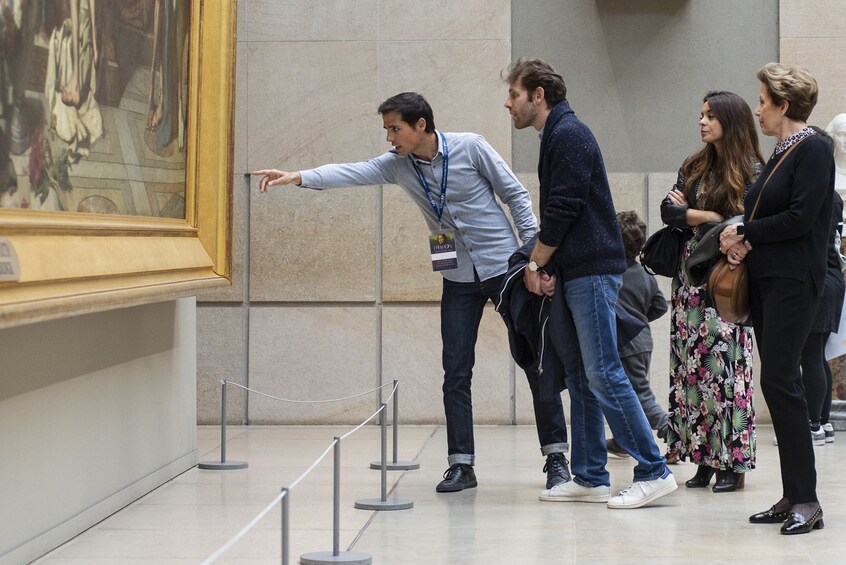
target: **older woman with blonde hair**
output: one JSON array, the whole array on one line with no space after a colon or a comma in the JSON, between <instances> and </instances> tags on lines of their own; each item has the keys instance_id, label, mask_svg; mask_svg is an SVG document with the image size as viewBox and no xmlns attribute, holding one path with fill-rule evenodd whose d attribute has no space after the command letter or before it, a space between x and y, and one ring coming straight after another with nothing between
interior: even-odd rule
<instances>
[{"instance_id":1,"label":"older woman with blonde hair","mask_svg":"<svg viewBox=\"0 0 846 565\"><path fill-rule=\"evenodd\" d=\"M801 354L823 292L833 198L835 167L830 144L806 124L818 97L817 82L809 71L771 62L760 69L757 76L761 83L756 115L763 133L778 139L775 151L744 200L746 222L727 227L721 234L721 248L731 265L746 260L751 288L752 322L761 360L761 388L769 408L778 445L783 492L781 498L769 509L748 517L751 523L782 523L781 534L803 534L823 527L823 513L816 492L815 460L800 367Z\"/></svg>"}]
</instances>

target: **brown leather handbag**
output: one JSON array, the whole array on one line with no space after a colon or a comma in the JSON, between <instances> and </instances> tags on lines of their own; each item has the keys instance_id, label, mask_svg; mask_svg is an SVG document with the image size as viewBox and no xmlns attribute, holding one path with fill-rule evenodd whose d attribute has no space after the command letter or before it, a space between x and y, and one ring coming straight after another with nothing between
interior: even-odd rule
<instances>
[{"instance_id":1,"label":"brown leather handbag","mask_svg":"<svg viewBox=\"0 0 846 565\"><path fill-rule=\"evenodd\" d=\"M751 312L749 282L745 261L730 269L727 259L723 255L711 269L708 281L708 290L714 307L721 318L726 321L735 324L747 324Z\"/></svg>"},{"instance_id":2,"label":"brown leather handbag","mask_svg":"<svg viewBox=\"0 0 846 565\"><path fill-rule=\"evenodd\" d=\"M751 313L749 280L746 263L742 262L730 269L726 256L722 256L711 269L708 278L707 289L718 315L726 321L736 324L747 324ZM772 176L791 151L800 144L801 140L788 149L770 173L762 187L752 211L746 221L751 222L755 215L764 188Z\"/></svg>"}]
</instances>

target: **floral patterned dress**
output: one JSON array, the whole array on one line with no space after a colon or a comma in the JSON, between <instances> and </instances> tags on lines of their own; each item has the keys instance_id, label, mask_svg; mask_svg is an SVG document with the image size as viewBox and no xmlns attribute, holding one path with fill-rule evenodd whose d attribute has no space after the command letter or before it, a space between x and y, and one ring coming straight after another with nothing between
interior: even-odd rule
<instances>
[{"instance_id":1,"label":"floral patterned dress","mask_svg":"<svg viewBox=\"0 0 846 565\"><path fill-rule=\"evenodd\" d=\"M670 340L670 369L668 454L716 469L744 472L754 468L756 437L752 399L753 393L752 363L753 359L752 329L727 322L719 317L713 307L707 305L704 287L691 287L682 268L673 280ZM693 237L682 246L682 260L686 259L697 244L697 239Z\"/></svg>"}]
</instances>

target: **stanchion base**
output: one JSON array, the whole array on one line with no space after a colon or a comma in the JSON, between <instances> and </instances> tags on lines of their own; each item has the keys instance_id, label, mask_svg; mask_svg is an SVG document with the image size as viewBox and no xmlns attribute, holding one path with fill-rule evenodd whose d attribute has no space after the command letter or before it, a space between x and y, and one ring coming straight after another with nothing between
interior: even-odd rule
<instances>
[{"instance_id":1,"label":"stanchion base","mask_svg":"<svg viewBox=\"0 0 846 565\"><path fill-rule=\"evenodd\" d=\"M243 461L209 461L205 462L201 462L197 465L199 469L214 470L227 470L244 469L248 467L248 463Z\"/></svg>"},{"instance_id":2,"label":"stanchion base","mask_svg":"<svg viewBox=\"0 0 846 565\"><path fill-rule=\"evenodd\" d=\"M386 463L386 470L416 470L420 468L420 463L413 461L396 461L392 462L390 461ZM382 461L375 461L370 463L370 468L373 469L381 470L382 466Z\"/></svg>"},{"instance_id":3,"label":"stanchion base","mask_svg":"<svg viewBox=\"0 0 846 565\"><path fill-rule=\"evenodd\" d=\"M356 509L373 510L401 510L413 508L413 501L404 499L388 499L384 501L379 498L372 499L364 499L356 501L354 505Z\"/></svg>"},{"instance_id":4,"label":"stanchion base","mask_svg":"<svg viewBox=\"0 0 846 565\"><path fill-rule=\"evenodd\" d=\"M350 552L339 552L338 556L330 552L314 552L301 555L299 563L303 565L316 565L336 563L343 563L359 565L370 565L372 562L372 556L364 553Z\"/></svg>"}]
</instances>

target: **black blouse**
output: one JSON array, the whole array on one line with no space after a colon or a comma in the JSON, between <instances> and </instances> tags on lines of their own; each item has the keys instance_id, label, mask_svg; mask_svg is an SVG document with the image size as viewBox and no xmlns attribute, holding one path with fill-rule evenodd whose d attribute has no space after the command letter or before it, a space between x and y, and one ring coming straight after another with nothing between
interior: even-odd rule
<instances>
[{"instance_id":1,"label":"black blouse","mask_svg":"<svg viewBox=\"0 0 846 565\"><path fill-rule=\"evenodd\" d=\"M761 199L753 220L745 223L746 240L753 246L746 260L752 280L768 277L783 277L798 280L812 280L818 296L822 293L826 262L826 251L830 234L830 222L835 173L834 160L830 145L820 135L809 135L793 143L800 143L790 154L774 154L766 165L763 172L747 194L744 203L747 216L751 213L759 194ZM767 182L767 178L782 157L784 162Z\"/></svg>"}]
</instances>

